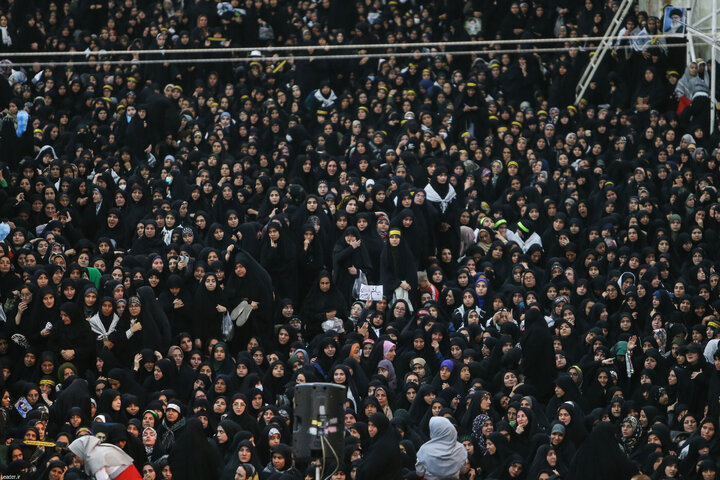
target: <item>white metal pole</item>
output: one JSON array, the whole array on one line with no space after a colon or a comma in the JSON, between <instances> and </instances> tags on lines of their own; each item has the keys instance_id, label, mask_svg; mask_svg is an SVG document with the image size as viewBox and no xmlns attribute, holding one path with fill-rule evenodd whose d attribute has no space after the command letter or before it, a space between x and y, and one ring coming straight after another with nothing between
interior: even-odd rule
<instances>
[{"instance_id":1,"label":"white metal pole","mask_svg":"<svg viewBox=\"0 0 720 480\"><path fill-rule=\"evenodd\" d=\"M693 36L688 34L687 39L688 43L688 47L686 53L686 68L692 62L696 61L695 49ZM685 33L690 33L687 27L693 25L691 20L692 16L692 9L688 9L686 15L686 26Z\"/></svg>"},{"instance_id":2,"label":"white metal pole","mask_svg":"<svg viewBox=\"0 0 720 480\"><path fill-rule=\"evenodd\" d=\"M718 13L717 8L717 0L713 0L712 13L712 37L713 41L710 43L711 53L711 69L710 73L711 89L711 93L710 97L711 103L711 109L710 132L711 136L715 132L716 110L716 65L717 35L717 17Z\"/></svg>"}]
</instances>

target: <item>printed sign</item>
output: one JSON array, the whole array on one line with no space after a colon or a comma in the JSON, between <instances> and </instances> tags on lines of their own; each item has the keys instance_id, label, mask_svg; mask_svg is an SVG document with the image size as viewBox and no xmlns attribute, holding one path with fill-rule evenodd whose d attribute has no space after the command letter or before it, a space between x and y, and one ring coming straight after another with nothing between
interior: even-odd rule
<instances>
[{"instance_id":1,"label":"printed sign","mask_svg":"<svg viewBox=\"0 0 720 480\"><path fill-rule=\"evenodd\" d=\"M383 298L383 285L363 285L360 287L359 298L361 300L365 300L378 301Z\"/></svg>"}]
</instances>

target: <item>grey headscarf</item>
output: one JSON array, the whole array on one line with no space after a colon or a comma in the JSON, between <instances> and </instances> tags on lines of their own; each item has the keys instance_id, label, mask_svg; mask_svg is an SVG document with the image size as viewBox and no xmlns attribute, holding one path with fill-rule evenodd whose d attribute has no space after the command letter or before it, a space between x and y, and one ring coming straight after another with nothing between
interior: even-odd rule
<instances>
[{"instance_id":1,"label":"grey headscarf","mask_svg":"<svg viewBox=\"0 0 720 480\"><path fill-rule=\"evenodd\" d=\"M429 424L430 440L421 446L417 453L416 473L423 476L429 480L454 477L464 465L467 458L467 451L463 445L457 441L457 432L454 426L447 418L439 416L431 418Z\"/></svg>"}]
</instances>

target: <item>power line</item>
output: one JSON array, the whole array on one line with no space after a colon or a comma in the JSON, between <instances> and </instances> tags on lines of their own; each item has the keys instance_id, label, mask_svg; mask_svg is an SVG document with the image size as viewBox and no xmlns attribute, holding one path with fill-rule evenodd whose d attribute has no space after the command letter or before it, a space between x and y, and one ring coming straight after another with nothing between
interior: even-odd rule
<instances>
[{"instance_id":1,"label":"power line","mask_svg":"<svg viewBox=\"0 0 720 480\"><path fill-rule=\"evenodd\" d=\"M63 60L55 62L49 62L44 65L60 63L70 66L107 65L148 65L168 63L173 64L202 63L253 62L261 62L266 61L270 62L316 60L346 60L353 57L385 59L395 57L406 58L404 57L455 55L476 55L480 56L510 54L534 54L567 52L568 48L534 48L532 49L512 49L483 51L475 49L471 50L426 52L404 52L355 54L311 55L292 55L268 57L242 57L222 56L215 58L200 57L196 58L137 59L129 60L118 60L70 61ZM32 67L39 62L23 62L12 64L17 67ZM670 48L685 47L685 44L668 44L663 47ZM623 45L614 47L615 50L625 50L633 47L629 45ZM578 48L582 51L595 51L597 47ZM225 50L211 50L216 54L220 53L225 54L230 53Z\"/></svg>"},{"instance_id":2,"label":"power line","mask_svg":"<svg viewBox=\"0 0 720 480\"><path fill-rule=\"evenodd\" d=\"M599 41L604 37L572 37L562 38L555 37L551 38L463 41L368 44L315 45L236 47L223 48L222 51L228 53L250 53L254 51L266 52L270 54L277 52L305 51L310 49L323 51L338 50L367 50L384 48L389 49L406 49L411 48L484 46L493 47L499 45L516 45L546 43L583 43ZM125 55L174 54L199 53L217 53L218 49L214 48L189 48L177 49L170 48L166 49L116 50L71 51L63 52L8 52L2 55L3 59L26 56L41 57L58 56ZM684 34L664 34L661 38L685 38L691 36L701 36L697 33L686 33ZM647 39L649 35L631 35L622 37L623 40Z\"/></svg>"}]
</instances>

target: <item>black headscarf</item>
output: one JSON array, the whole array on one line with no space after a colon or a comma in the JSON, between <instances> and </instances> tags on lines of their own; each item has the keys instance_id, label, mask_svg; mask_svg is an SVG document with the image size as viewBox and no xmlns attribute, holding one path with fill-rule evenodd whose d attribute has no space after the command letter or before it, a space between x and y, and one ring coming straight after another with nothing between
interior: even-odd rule
<instances>
[{"instance_id":1,"label":"black headscarf","mask_svg":"<svg viewBox=\"0 0 720 480\"><path fill-rule=\"evenodd\" d=\"M377 429L376 435L372 438L367 452L358 468L356 476L356 480L372 480L376 479L383 480L394 480L401 477L402 460L399 448L399 439L394 428L386 416L381 413L376 413L370 416L369 420Z\"/></svg>"},{"instance_id":2,"label":"black headscarf","mask_svg":"<svg viewBox=\"0 0 720 480\"><path fill-rule=\"evenodd\" d=\"M571 463L570 470L567 479L572 480L605 480L609 478L621 480L628 480L639 471L637 466L629 460L619 447L616 436L616 426L608 422L599 422L576 453Z\"/></svg>"},{"instance_id":3,"label":"black headscarf","mask_svg":"<svg viewBox=\"0 0 720 480\"><path fill-rule=\"evenodd\" d=\"M169 454L169 463L174 477L178 480L217 480L218 466L220 459L218 452L204 433L201 421L197 418L191 418L187 420L183 432L176 441Z\"/></svg>"}]
</instances>

